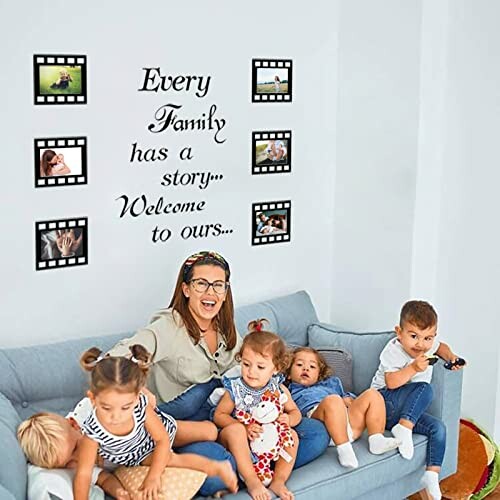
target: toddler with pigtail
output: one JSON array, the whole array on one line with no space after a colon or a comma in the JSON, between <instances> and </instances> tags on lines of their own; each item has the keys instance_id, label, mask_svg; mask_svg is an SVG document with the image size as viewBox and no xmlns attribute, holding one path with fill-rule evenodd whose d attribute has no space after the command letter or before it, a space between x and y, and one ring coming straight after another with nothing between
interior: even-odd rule
<instances>
[{"instance_id":1,"label":"toddler with pigtail","mask_svg":"<svg viewBox=\"0 0 500 500\"><path fill-rule=\"evenodd\" d=\"M282 383L284 378L281 373L288 367L289 357L285 343L277 334L263 330L264 318L248 323L249 333L245 336L240 351L235 355L241 366L241 376L222 379L225 391L215 411L213 420L220 428L219 441L232 453L235 458L239 474L245 482L250 496L255 500L271 500L270 490L281 499L292 500L294 495L285 485L292 471L298 448L298 435L292 428L300 423L302 417L288 390ZM284 446L284 452L277 458L273 472L264 474L254 462L260 458L252 455L250 443L257 439L263 431L263 426L249 418L260 403L271 399L276 400L283 412L278 419L278 425L282 426L279 434Z\"/></svg>"},{"instance_id":2,"label":"toddler with pigtail","mask_svg":"<svg viewBox=\"0 0 500 500\"><path fill-rule=\"evenodd\" d=\"M78 448L78 461L73 487L74 500L87 500L93 467L97 454L113 464L128 466L144 465L149 466L149 471L140 489L145 498L156 499L161 491L161 474L166 466L187 468L204 472L209 476L219 476L230 491L235 492L237 488L237 479L229 462L214 461L195 454L177 454L171 451L172 445L179 446L210 437L215 440L217 432L214 425L209 422L176 422L173 418L148 404L148 398L142 391L145 385L151 357L144 347L140 345L130 346L131 358L104 356L98 348L91 348L81 356L81 366L90 373L90 388L88 395L94 409L82 424L82 431L84 435Z\"/></svg>"},{"instance_id":3,"label":"toddler with pigtail","mask_svg":"<svg viewBox=\"0 0 500 500\"><path fill-rule=\"evenodd\" d=\"M324 423L333 442L336 446L340 464L348 468L357 468L359 464L351 443L361 436L366 427L368 434L369 451L374 454L382 454L398 447L401 443L397 438L384 436L386 414L384 401L380 394L375 389L367 389L357 397L353 394L345 391L339 378L335 376L323 357L317 350L309 347L299 347L294 350L292 362L286 375L290 382L288 387L293 398L303 416L317 419Z\"/></svg>"}]
</instances>

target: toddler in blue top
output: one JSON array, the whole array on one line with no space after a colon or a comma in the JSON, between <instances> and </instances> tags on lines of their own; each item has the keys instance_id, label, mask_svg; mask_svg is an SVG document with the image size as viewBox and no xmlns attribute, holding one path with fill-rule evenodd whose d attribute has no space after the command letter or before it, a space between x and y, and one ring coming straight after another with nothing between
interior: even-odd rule
<instances>
[{"instance_id":1,"label":"toddler in blue top","mask_svg":"<svg viewBox=\"0 0 500 500\"><path fill-rule=\"evenodd\" d=\"M353 394L345 392L339 378L332 375L332 371L320 353L310 347L299 347L294 351L292 363L288 371L288 377L291 381L289 388L292 397L303 416L311 417L323 421L337 449L339 460L342 466L350 468L358 468L358 462L351 443L361 435L366 427L368 430L369 451L374 454L381 454L398 447L400 441L392 437L383 436L386 421L385 403L379 392L373 389L368 389L357 397Z\"/></svg>"}]
</instances>

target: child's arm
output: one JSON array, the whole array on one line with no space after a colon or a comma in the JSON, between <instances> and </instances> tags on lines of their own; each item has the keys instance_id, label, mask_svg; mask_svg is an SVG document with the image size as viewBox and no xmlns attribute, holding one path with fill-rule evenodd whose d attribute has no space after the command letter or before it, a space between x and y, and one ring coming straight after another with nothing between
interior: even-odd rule
<instances>
[{"instance_id":1,"label":"child's arm","mask_svg":"<svg viewBox=\"0 0 500 500\"><path fill-rule=\"evenodd\" d=\"M123 500L131 498L128 493L123 486L117 477L112 474L108 472L103 470L99 475L96 484L102 488L105 493L113 497L118 500Z\"/></svg>"},{"instance_id":2,"label":"child's arm","mask_svg":"<svg viewBox=\"0 0 500 500\"><path fill-rule=\"evenodd\" d=\"M285 386L281 385L281 389L288 398L284 406L284 413L277 419L281 422L286 423L292 427L297 426L300 422L302 418L301 413L296 404L292 398L290 392Z\"/></svg>"},{"instance_id":3,"label":"child's arm","mask_svg":"<svg viewBox=\"0 0 500 500\"><path fill-rule=\"evenodd\" d=\"M213 418L214 423L219 427L222 428L226 427L232 424L239 423L239 421L231 416L232 412L234 409L234 402L231 398L229 393L225 391L216 408Z\"/></svg>"},{"instance_id":4,"label":"child's arm","mask_svg":"<svg viewBox=\"0 0 500 500\"><path fill-rule=\"evenodd\" d=\"M416 373L425 371L429 365L429 362L427 358L424 354L419 355L412 363L401 369L397 371L389 372L384 373L386 385L388 389L395 389L400 387L408 382Z\"/></svg>"},{"instance_id":5,"label":"child's arm","mask_svg":"<svg viewBox=\"0 0 500 500\"><path fill-rule=\"evenodd\" d=\"M92 479L92 473L96 458L99 444L89 438L90 437L85 436L81 440L78 449L78 462L76 471L73 482L73 492L74 500L88 500L90 487Z\"/></svg>"},{"instance_id":6,"label":"child's arm","mask_svg":"<svg viewBox=\"0 0 500 500\"><path fill-rule=\"evenodd\" d=\"M436 352L437 355L446 361L455 361L455 360L460 357L454 353L451 349L446 343L440 342L439 346ZM462 366L464 365L456 365L451 369L456 370L458 370L464 367Z\"/></svg>"},{"instance_id":7,"label":"child's arm","mask_svg":"<svg viewBox=\"0 0 500 500\"><path fill-rule=\"evenodd\" d=\"M145 423L146 429L151 436L155 443L155 448L149 459L149 471L140 488L146 498L155 498L161 491L161 474L170 461L172 454L171 449L170 438L162 422L159 417L149 405L146 408L146 418Z\"/></svg>"}]
</instances>

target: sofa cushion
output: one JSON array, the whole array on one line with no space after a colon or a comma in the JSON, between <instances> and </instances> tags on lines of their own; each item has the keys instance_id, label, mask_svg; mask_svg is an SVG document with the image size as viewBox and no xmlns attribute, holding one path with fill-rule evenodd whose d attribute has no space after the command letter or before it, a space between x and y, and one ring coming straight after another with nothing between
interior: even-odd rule
<instances>
[{"instance_id":1,"label":"sofa cushion","mask_svg":"<svg viewBox=\"0 0 500 500\"><path fill-rule=\"evenodd\" d=\"M243 336L247 333L247 326L250 321L260 318L265 318L270 321L269 330L277 333L284 338L287 343L293 345L308 345L308 337L307 330L309 325L318 321L315 309L308 294L304 291L300 291L293 294L258 303L237 308L235 312L235 321L239 333Z\"/></svg>"},{"instance_id":2,"label":"sofa cushion","mask_svg":"<svg viewBox=\"0 0 500 500\"><path fill-rule=\"evenodd\" d=\"M19 416L9 400L0 392L0 441L2 449L0 453L0 485L2 485L12 494L14 498L24 498L26 489L27 473L26 459L17 441L16 434L17 428L21 420ZM0 490L0 498L4 498Z\"/></svg>"},{"instance_id":3,"label":"sofa cushion","mask_svg":"<svg viewBox=\"0 0 500 500\"><path fill-rule=\"evenodd\" d=\"M341 347L348 350L352 354L353 362L353 391L357 394L359 394L369 387L373 376L378 368L380 353L386 344L396 334L392 331L380 332L358 332L338 331L328 324L320 323L311 325L308 330L309 342L310 346L319 349L329 347Z\"/></svg>"},{"instance_id":4,"label":"sofa cushion","mask_svg":"<svg viewBox=\"0 0 500 500\"><path fill-rule=\"evenodd\" d=\"M353 392L352 355L345 349L338 347L339 348L318 349L318 351L324 358L327 363L333 371L335 376L339 377L346 392Z\"/></svg>"}]
</instances>

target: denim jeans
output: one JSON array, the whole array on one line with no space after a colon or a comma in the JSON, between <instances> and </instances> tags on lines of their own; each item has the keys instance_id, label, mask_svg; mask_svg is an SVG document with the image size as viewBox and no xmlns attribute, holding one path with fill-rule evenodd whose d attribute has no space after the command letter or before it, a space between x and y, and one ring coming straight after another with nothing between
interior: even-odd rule
<instances>
[{"instance_id":1,"label":"denim jeans","mask_svg":"<svg viewBox=\"0 0 500 500\"><path fill-rule=\"evenodd\" d=\"M176 419L193 421L210 420L214 408L207 399L214 389L222 386L220 379L213 379L208 382L196 385L170 402L160 404L159 408ZM299 446L294 468L298 468L310 462L325 452L330 441L330 437L323 423L316 419L303 418L299 425L294 428L299 437ZM212 442L196 442L175 450L179 453L195 453L214 460L230 460L235 471L236 469L235 460L231 453L219 444ZM225 488L222 481L216 477L206 479L199 491L200 495L209 496Z\"/></svg>"},{"instance_id":2,"label":"denim jeans","mask_svg":"<svg viewBox=\"0 0 500 500\"><path fill-rule=\"evenodd\" d=\"M160 410L170 415L177 420L188 420L195 421L210 420L211 414L213 407L207 399L215 388L222 387L222 383L220 379L213 378L213 379L205 383L198 384L192 387L185 392L174 399L168 402L158 405Z\"/></svg>"},{"instance_id":3,"label":"denim jeans","mask_svg":"<svg viewBox=\"0 0 500 500\"><path fill-rule=\"evenodd\" d=\"M402 419L410 420L414 425L413 432L427 436L428 442L426 461L427 466L442 466L446 442L446 428L442 421L435 417L425 412L431 403L433 396L433 391L430 384L423 382L417 382L415 383L408 383L396 389L390 389L384 388L379 390L385 400L386 412L386 429L390 430L395 425Z\"/></svg>"}]
</instances>

